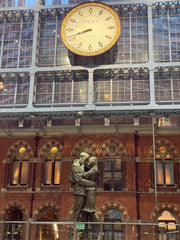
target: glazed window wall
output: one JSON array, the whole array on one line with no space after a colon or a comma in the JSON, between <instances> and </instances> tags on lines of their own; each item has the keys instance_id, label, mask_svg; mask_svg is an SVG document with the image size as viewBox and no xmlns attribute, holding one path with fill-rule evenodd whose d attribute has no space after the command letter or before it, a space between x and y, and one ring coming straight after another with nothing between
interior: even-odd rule
<instances>
[{"instance_id":1,"label":"glazed window wall","mask_svg":"<svg viewBox=\"0 0 180 240\"><path fill-rule=\"evenodd\" d=\"M58 10L48 12L48 11L45 10L41 12L40 36L38 37L40 38L39 45L39 59L38 66L53 66L70 65L70 62L68 56L68 52L66 48L64 46L60 37L60 24L64 16L64 14L62 10L63 15L62 13L61 15Z\"/></svg>"},{"instance_id":2,"label":"glazed window wall","mask_svg":"<svg viewBox=\"0 0 180 240\"><path fill-rule=\"evenodd\" d=\"M149 57L148 56L148 35L147 10L147 6L143 4L138 4L136 5L121 5L120 7L119 14L121 22L122 27L121 32L121 34L117 44L117 54L115 63L140 63L147 62Z\"/></svg>"},{"instance_id":3,"label":"glazed window wall","mask_svg":"<svg viewBox=\"0 0 180 240\"><path fill-rule=\"evenodd\" d=\"M180 61L180 41L179 43L180 35L180 9L179 2L169 2L165 3L156 3L153 7L152 13L153 15L153 27L154 57L154 61L159 62L173 62Z\"/></svg>"},{"instance_id":4,"label":"glazed window wall","mask_svg":"<svg viewBox=\"0 0 180 240\"><path fill-rule=\"evenodd\" d=\"M137 104L141 103L146 104L150 102L150 87L149 70L146 68L135 69L117 69L95 70L93 76L93 97L92 101L97 104L105 104L132 103ZM83 104L88 103L88 87L89 85L88 80L89 76L87 71L81 70L83 71L63 71L43 73L37 73L34 89L34 106L49 105L58 106L64 104ZM13 73L9 74L2 74L0 84L0 104L2 107L9 106L7 107L14 106L24 107L28 105L30 82L30 76L26 73L22 73L16 74ZM157 103L162 104L165 102L168 104L174 102L178 103L180 98L180 74L179 67L165 67L161 68L156 68L154 72L155 84L155 99Z\"/></svg>"},{"instance_id":5,"label":"glazed window wall","mask_svg":"<svg viewBox=\"0 0 180 240\"><path fill-rule=\"evenodd\" d=\"M43 104L51 104L55 105L69 103L87 103L88 99L88 72L86 71L63 71L61 72L53 73L49 73L49 75L43 73L37 74L36 95L35 105L37 106Z\"/></svg>"},{"instance_id":6,"label":"glazed window wall","mask_svg":"<svg viewBox=\"0 0 180 240\"><path fill-rule=\"evenodd\" d=\"M25 74L26 73L22 73L20 74L6 74L2 75L1 82L3 79L3 81L0 87L0 106L3 107L7 105L10 106L19 105L17 106L23 107L27 105L28 103L29 91L30 79L29 75Z\"/></svg>"},{"instance_id":7,"label":"glazed window wall","mask_svg":"<svg viewBox=\"0 0 180 240\"><path fill-rule=\"evenodd\" d=\"M167 68L169 67L164 67L162 68L156 68L154 73L155 83L155 98L157 102L161 103L165 102L169 103L174 102L179 102L180 98L180 71L179 67L175 67Z\"/></svg>"},{"instance_id":8,"label":"glazed window wall","mask_svg":"<svg viewBox=\"0 0 180 240\"><path fill-rule=\"evenodd\" d=\"M1 17L0 19L0 48L1 64L2 68L17 68L28 67L31 65L32 61L32 51L33 37L33 33L34 17L29 15L31 13L27 13L22 16L18 13L8 13Z\"/></svg>"},{"instance_id":9,"label":"glazed window wall","mask_svg":"<svg viewBox=\"0 0 180 240\"><path fill-rule=\"evenodd\" d=\"M0 7L13 7L28 6L33 6L35 4L36 0L0 0Z\"/></svg>"},{"instance_id":10,"label":"glazed window wall","mask_svg":"<svg viewBox=\"0 0 180 240\"><path fill-rule=\"evenodd\" d=\"M130 102L134 101L135 102L139 102L143 101L148 102L150 98L149 93L149 73L148 69L144 68L146 69L120 69L122 70L116 69L96 70L94 74L94 101L98 103L103 102Z\"/></svg>"}]
</instances>

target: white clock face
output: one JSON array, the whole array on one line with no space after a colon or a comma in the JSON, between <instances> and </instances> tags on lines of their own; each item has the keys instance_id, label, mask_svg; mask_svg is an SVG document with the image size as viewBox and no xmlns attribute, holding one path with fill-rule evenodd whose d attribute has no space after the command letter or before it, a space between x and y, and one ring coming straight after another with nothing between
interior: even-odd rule
<instances>
[{"instance_id":1,"label":"white clock face","mask_svg":"<svg viewBox=\"0 0 180 240\"><path fill-rule=\"evenodd\" d=\"M101 3L90 2L88 3L80 4L74 8L67 14L62 23L61 29L61 33L62 39L66 47L71 51L77 54L87 56L94 56L105 52L111 48L117 41L119 37L121 28L119 17L113 9L106 5Z\"/></svg>"}]
</instances>

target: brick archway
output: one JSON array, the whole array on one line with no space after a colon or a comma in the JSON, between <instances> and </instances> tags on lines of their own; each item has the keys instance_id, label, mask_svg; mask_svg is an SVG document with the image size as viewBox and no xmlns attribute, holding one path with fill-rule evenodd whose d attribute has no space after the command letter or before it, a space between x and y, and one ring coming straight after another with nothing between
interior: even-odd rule
<instances>
[{"instance_id":1,"label":"brick archway","mask_svg":"<svg viewBox=\"0 0 180 240\"><path fill-rule=\"evenodd\" d=\"M121 141L118 140L120 139L113 138L109 138L105 140L100 147L100 155L103 156L113 156L111 157L120 156L125 156L127 155L127 151L124 145Z\"/></svg>"},{"instance_id":2,"label":"brick archway","mask_svg":"<svg viewBox=\"0 0 180 240\"><path fill-rule=\"evenodd\" d=\"M76 143L73 148L71 152L71 156L75 157L79 157L79 154L82 152L87 152L87 153L92 155L93 156L97 156L98 152L98 148L97 144L92 141L92 140L88 138L84 138L82 139L77 142Z\"/></svg>"},{"instance_id":3,"label":"brick archway","mask_svg":"<svg viewBox=\"0 0 180 240\"><path fill-rule=\"evenodd\" d=\"M6 154L5 161L10 162L18 153L18 149L19 151L20 147L25 147L26 151L27 155L28 153L29 159L34 157L34 154L31 146L26 141L22 140L19 140L17 141L10 146Z\"/></svg>"},{"instance_id":4,"label":"brick archway","mask_svg":"<svg viewBox=\"0 0 180 240\"><path fill-rule=\"evenodd\" d=\"M57 214L59 219L60 219L60 207L57 203L53 202L46 202L37 207L33 214L33 218L37 220L39 215L42 211L44 209L50 208L54 210Z\"/></svg>"},{"instance_id":5,"label":"brick archway","mask_svg":"<svg viewBox=\"0 0 180 240\"><path fill-rule=\"evenodd\" d=\"M173 212L178 218L177 220L179 221L180 219L180 209L176 206L172 204L168 203L164 203L160 204L152 210L151 217L150 217L154 222L157 218L159 213L165 210Z\"/></svg>"},{"instance_id":6,"label":"brick archway","mask_svg":"<svg viewBox=\"0 0 180 240\"><path fill-rule=\"evenodd\" d=\"M38 154L39 159L43 159L47 154L47 153L51 153L51 150L53 147L57 148L57 152L56 154L58 154L62 155L62 153L63 145L57 141L55 140L51 140L47 142L41 147L41 148L39 152L39 156Z\"/></svg>"},{"instance_id":7,"label":"brick archway","mask_svg":"<svg viewBox=\"0 0 180 240\"><path fill-rule=\"evenodd\" d=\"M105 203L100 207L98 212L97 214L100 219L102 218L104 212L109 209L115 209L119 210L122 214L122 218L125 219L129 219L129 215L126 208L121 204L117 202L107 202Z\"/></svg>"},{"instance_id":8,"label":"brick archway","mask_svg":"<svg viewBox=\"0 0 180 240\"><path fill-rule=\"evenodd\" d=\"M8 203L7 203L3 208L1 212L0 213L0 219L3 219L1 220L5 219L5 218L7 211L11 209L12 208L18 208L19 212L20 210L23 215L23 220L27 220L29 218L29 214L27 209L24 204L23 204L19 202L14 202L16 201Z\"/></svg>"},{"instance_id":9,"label":"brick archway","mask_svg":"<svg viewBox=\"0 0 180 240\"><path fill-rule=\"evenodd\" d=\"M166 146L168 151L171 152L174 158L178 158L178 154L179 155L176 147L172 142L167 139L163 138L159 139L157 139L155 143L156 147L156 149L161 146ZM149 150L148 156L151 158L153 158L153 146L151 146Z\"/></svg>"}]
</instances>

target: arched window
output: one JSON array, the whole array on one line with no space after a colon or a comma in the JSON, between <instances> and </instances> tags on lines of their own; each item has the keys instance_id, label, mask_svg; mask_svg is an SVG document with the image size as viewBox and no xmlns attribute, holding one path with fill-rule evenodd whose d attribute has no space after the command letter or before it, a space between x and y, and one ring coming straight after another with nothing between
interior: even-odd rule
<instances>
[{"instance_id":1,"label":"arched window","mask_svg":"<svg viewBox=\"0 0 180 240\"><path fill-rule=\"evenodd\" d=\"M178 233L175 219L171 214L169 211L163 211L161 216L158 217L158 232L159 240L177 240L178 238L177 232Z\"/></svg>"},{"instance_id":2,"label":"arched window","mask_svg":"<svg viewBox=\"0 0 180 240\"><path fill-rule=\"evenodd\" d=\"M174 169L172 157L171 153L169 152L167 147L164 145L160 145L162 146L159 146L156 152L156 173L157 185L162 186L169 186L174 185Z\"/></svg>"},{"instance_id":3,"label":"arched window","mask_svg":"<svg viewBox=\"0 0 180 240\"><path fill-rule=\"evenodd\" d=\"M178 170L177 163L174 159L178 158L179 154L176 148L172 142L167 139L161 138L160 139L156 139L155 144L155 155L154 154L153 146L151 146L148 156L154 159L155 156L155 162L156 165L152 164L152 176L154 177L156 173L156 178L154 178L154 184L155 184L160 187L174 187L177 182Z\"/></svg>"},{"instance_id":4,"label":"arched window","mask_svg":"<svg viewBox=\"0 0 180 240\"><path fill-rule=\"evenodd\" d=\"M30 161L33 157L33 153L32 149L29 144L28 144L24 141L20 141L22 140L15 142L9 149L6 155L5 162L7 162L7 180L6 185L9 186L28 186L29 184Z\"/></svg>"},{"instance_id":5,"label":"arched window","mask_svg":"<svg viewBox=\"0 0 180 240\"><path fill-rule=\"evenodd\" d=\"M103 183L103 187L105 191L121 191L123 185L122 178L122 162L120 156L118 157L104 159L104 168Z\"/></svg>"},{"instance_id":6,"label":"arched window","mask_svg":"<svg viewBox=\"0 0 180 240\"><path fill-rule=\"evenodd\" d=\"M26 185L28 184L29 172L29 158L27 153L26 152L26 148L24 147L20 147L18 151L18 153L14 159L12 165L11 183L11 185Z\"/></svg>"},{"instance_id":7,"label":"arched window","mask_svg":"<svg viewBox=\"0 0 180 240\"><path fill-rule=\"evenodd\" d=\"M60 183L60 167L61 165L60 158L58 157L54 159L52 159L49 155L45 161L45 166L44 183L46 185L59 185Z\"/></svg>"},{"instance_id":8,"label":"arched window","mask_svg":"<svg viewBox=\"0 0 180 240\"><path fill-rule=\"evenodd\" d=\"M124 172L125 167L124 166L124 162L122 161L122 157L126 156L127 154L126 150L122 143L117 139L113 138L109 138L111 139L108 139L102 144L101 149L102 158L99 162L100 176L100 180L102 188L106 191L120 191L125 187Z\"/></svg>"},{"instance_id":9,"label":"arched window","mask_svg":"<svg viewBox=\"0 0 180 240\"><path fill-rule=\"evenodd\" d=\"M122 226L123 225L115 223L117 224L106 224L102 225L104 226L103 233L104 231L104 239L109 240L119 240L123 239L122 234ZM104 214L104 222L109 222L113 223L117 222L121 222L122 216L121 212L116 209L108 209Z\"/></svg>"},{"instance_id":10,"label":"arched window","mask_svg":"<svg viewBox=\"0 0 180 240\"><path fill-rule=\"evenodd\" d=\"M43 184L46 185L60 185L61 175L61 166L62 150L61 152L62 146L59 142L55 141L50 141L45 144L42 147L39 154L39 158L44 162Z\"/></svg>"},{"instance_id":11,"label":"arched window","mask_svg":"<svg viewBox=\"0 0 180 240\"><path fill-rule=\"evenodd\" d=\"M6 240L24 240L24 224L19 221L22 221L23 219L23 215L21 211L18 207L14 206L7 211L5 218L6 223L4 224L3 233L3 239ZM17 221L18 221L18 223L14 222Z\"/></svg>"},{"instance_id":12,"label":"arched window","mask_svg":"<svg viewBox=\"0 0 180 240\"><path fill-rule=\"evenodd\" d=\"M55 223L53 224L38 224L37 233L37 240L58 240L59 238L59 228L57 224ZM58 216L54 209L50 208L46 208L42 210L39 217L39 221L46 221L44 222L51 221L58 221Z\"/></svg>"}]
</instances>

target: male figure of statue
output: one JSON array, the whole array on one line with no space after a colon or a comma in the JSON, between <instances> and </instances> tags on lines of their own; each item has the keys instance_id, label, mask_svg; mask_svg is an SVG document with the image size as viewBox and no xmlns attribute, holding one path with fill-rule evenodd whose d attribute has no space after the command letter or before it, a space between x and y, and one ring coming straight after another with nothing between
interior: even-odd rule
<instances>
[{"instance_id":1,"label":"male figure of statue","mask_svg":"<svg viewBox=\"0 0 180 240\"><path fill-rule=\"evenodd\" d=\"M86 198L87 190L86 192L86 187L95 187L96 185L95 181L88 180L83 178L82 176L84 173L84 165L85 161L87 161L89 157L89 154L82 152L80 155L79 159L75 159L72 165L71 170L69 181L72 183L73 187L74 195L75 199L74 204L74 211L72 216L72 220L74 221L78 221L79 219L80 214L82 211Z\"/></svg>"}]
</instances>

